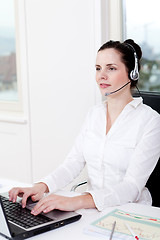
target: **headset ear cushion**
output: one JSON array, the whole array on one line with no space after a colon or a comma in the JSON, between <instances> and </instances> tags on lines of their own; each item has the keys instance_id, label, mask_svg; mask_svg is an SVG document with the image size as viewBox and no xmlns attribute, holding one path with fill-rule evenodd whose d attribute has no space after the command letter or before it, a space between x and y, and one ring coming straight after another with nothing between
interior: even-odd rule
<instances>
[{"instance_id":1,"label":"headset ear cushion","mask_svg":"<svg viewBox=\"0 0 160 240\"><path fill-rule=\"evenodd\" d=\"M139 72L132 70L130 74L130 76L131 80L136 81L139 79Z\"/></svg>"}]
</instances>

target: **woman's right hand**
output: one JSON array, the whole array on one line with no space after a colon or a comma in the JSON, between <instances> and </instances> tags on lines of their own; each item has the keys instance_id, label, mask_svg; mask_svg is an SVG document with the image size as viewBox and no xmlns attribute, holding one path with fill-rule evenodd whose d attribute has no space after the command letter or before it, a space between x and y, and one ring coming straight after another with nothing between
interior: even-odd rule
<instances>
[{"instance_id":1,"label":"woman's right hand","mask_svg":"<svg viewBox=\"0 0 160 240\"><path fill-rule=\"evenodd\" d=\"M23 188L19 187L12 188L9 192L9 200L13 202L16 202L17 196L21 197L22 199L22 207L25 208L28 197L32 197L30 198L34 201L37 201L41 199L43 196L43 194L49 192L48 187L46 184L41 182L36 184L32 187L27 187Z\"/></svg>"}]
</instances>

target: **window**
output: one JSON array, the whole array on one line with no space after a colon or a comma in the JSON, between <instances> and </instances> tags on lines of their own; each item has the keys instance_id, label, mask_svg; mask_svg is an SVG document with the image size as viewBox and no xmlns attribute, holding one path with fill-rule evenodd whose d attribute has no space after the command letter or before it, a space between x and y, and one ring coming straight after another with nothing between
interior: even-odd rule
<instances>
[{"instance_id":1,"label":"window","mask_svg":"<svg viewBox=\"0 0 160 240\"><path fill-rule=\"evenodd\" d=\"M16 57L16 53L15 34L15 17L14 0L0 0L0 101L18 101L17 82Z\"/></svg>"},{"instance_id":2,"label":"window","mask_svg":"<svg viewBox=\"0 0 160 240\"><path fill-rule=\"evenodd\" d=\"M124 0L124 39L132 38L140 45L142 49L143 55L141 62L141 67L142 65L138 86L140 90L156 92L160 92L160 46L159 42L160 36L160 25L159 16L160 0L154 0L150 1L142 0L141 1L137 0L132 1L128 0Z\"/></svg>"},{"instance_id":3,"label":"window","mask_svg":"<svg viewBox=\"0 0 160 240\"><path fill-rule=\"evenodd\" d=\"M26 81L25 76L27 76L26 57L26 31L24 27L25 25L25 14L24 1L14 0L0 0L0 114L0 121L9 121L16 118L18 122L23 121L22 116L24 112L23 107L22 97L24 97L22 93L22 87ZM23 84L21 83L23 79Z\"/></svg>"}]
</instances>

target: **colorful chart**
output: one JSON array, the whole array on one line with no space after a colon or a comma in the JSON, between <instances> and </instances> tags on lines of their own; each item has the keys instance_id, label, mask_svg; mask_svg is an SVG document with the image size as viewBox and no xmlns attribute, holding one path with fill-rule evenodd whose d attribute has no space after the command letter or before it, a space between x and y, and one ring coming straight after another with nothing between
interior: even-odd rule
<instances>
[{"instance_id":1,"label":"colorful chart","mask_svg":"<svg viewBox=\"0 0 160 240\"><path fill-rule=\"evenodd\" d=\"M160 219L150 217L136 214L132 213L126 212L116 209L103 217L92 223L92 232L94 231L100 234L103 234L111 232L114 221L116 221L116 224L114 236L120 239L133 239L133 238L130 233L125 224L125 223L129 224L129 225L135 233L137 235L138 235L141 240L160 240Z\"/></svg>"}]
</instances>

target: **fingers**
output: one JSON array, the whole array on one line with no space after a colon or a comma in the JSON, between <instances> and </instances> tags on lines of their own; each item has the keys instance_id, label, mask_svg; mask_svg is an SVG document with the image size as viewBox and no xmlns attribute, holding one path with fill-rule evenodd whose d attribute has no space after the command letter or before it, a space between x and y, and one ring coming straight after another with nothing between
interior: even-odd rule
<instances>
[{"instance_id":1,"label":"fingers","mask_svg":"<svg viewBox=\"0 0 160 240\"><path fill-rule=\"evenodd\" d=\"M9 192L9 200L15 202L16 202L17 198L17 196L23 196L24 190L23 188L17 188L19 187L15 188L12 188Z\"/></svg>"},{"instance_id":2,"label":"fingers","mask_svg":"<svg viewBox=\"0 0 160 240\"><path fill-rule=\"evenodd\" d=\"M42 199L41 199L32 210L31 212L33 215L37 215L42 212L46 213L54 209L55 209L55 207L53 199L50 199L50 197L46 197Z\"/></svg>"},{"instance_id":3,"label":"fingers","mask_svg":"<svg viewBox=\"0 0 160 240\"><path fill-rule=\"evenodd\" d=\"M58 209L64 211L73 211L75 208L75 202L77 202L75 198L71 197L66 197L53 194L50 195L41 199L32 210L31 212L33 215L37 215L42 212L46 213L52 211L50 210Z\"/></svg>"},{"instance_id":4,"label":"fingers","mask_svg":"<svg viewBox=\"0 0 160 240\"><path fill-rule=\"evenodd\" d=\"M9 192L9 200L13 202L16 202L17 198L17 196L22 197L22 207L25 208L28 197L32 195L33 193L34 195L32 188L22 188L16 187L18 188L12 188Z\"/></svg>"},{"instance_id":5,"label":"fingers","mask_svg":"<svg viewBox=\"0 0 160 240\"><path fill-rule=\"evenodd\" d=\"M39 193L35 193L35 194L31 196L32 201L39 201L42 197L44 193L42 192L37 192Z\"/></svg>"},{"instance_id":6,"label":"fingers","mask_svg":"<svg viewBox=\"0 0 160 240\"><path fill-rule=\"evenodd\" d=\"M16 202L17 198L17 196L22 197L22 207L25 208L26 206L26 204L28 197L32 196L31 197L33 201L37 201L41 199L44 193L48 188L46 184L42 183L38 183L32 187L20 188L21 187L12 188L9 192L9 200L15 202Z\"/></svg>"},{"instance_id":7,"label":"fingers","mask_svg":"<svg viewBox=\"0 0 160 240\"><path fill-rule=\"evenodd\" d=\"M25 208L26 207L26 203L29 196L31 196L31 192L29 191L30 192L26 192L23 194L22 203L22 208Z\"/></svg>"}]
</instances>

